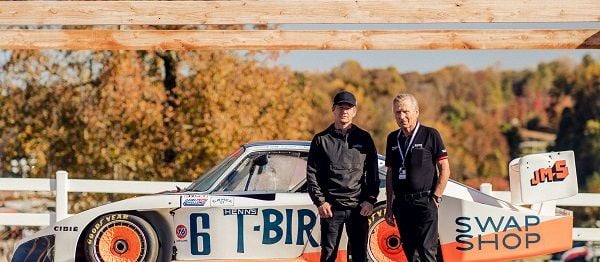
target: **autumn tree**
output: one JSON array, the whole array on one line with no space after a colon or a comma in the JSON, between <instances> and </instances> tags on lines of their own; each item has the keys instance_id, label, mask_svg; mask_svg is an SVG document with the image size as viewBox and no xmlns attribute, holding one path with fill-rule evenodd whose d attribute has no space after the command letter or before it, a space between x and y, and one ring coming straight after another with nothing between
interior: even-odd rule
<instances>
[{"instance_id":1,"label":"autumn tree","mask_svg":"<svg viewBox=\"0 0 600 262\"><path fill-rule=\"evenodd\" d=\"M2 89L0 106L3 113L0 117L0 133L2 140L0 150L3 163L10 163L17 159L30 159L28 165L31 169L29 175L36 176L52 176L57 169L66 169L75 166L75 151L80 140L77 134L81 129L81 123L77 120L78 115L86 105L81 98L85 96L98 84L99 76L102 70L102 65L106 60L106 53L60 51L8 51L3 54L10 58L2 65L3 69L0 79ZM3 170L12 172L11 167L5 164Z\"/></svg>"},{"instance_id":2,"label":"autumn tree","mask_svg":"<svg viewBox=\"0 0 600 262\"><path fill-rule=\"evenodd\" d=\"M598 132L598 128L600 116L600 63L588 55L583 58L583 62L570 72L564 72L557 77L554 82L555 86L552 94L556 97L569 96L573 101L573 106L564 108L561 118L555 145L553 150L575 150L578 175L578 181L581 186L586 185L587 180L591 177L600 172L600 147L598 143L600 136Z\"/></svg>"},{"instance_id":3,"label":"autumn tree","mask_svg":"<svg viewBox=\"0 0 600 262\"><path fill-rule=\"evenodd\" d=\"M191 179L242 144L249 141L279 139L310 139L308 132L312 110L308 102L312 96L308 89L302 85L294 74L284 69L266 67L255 61L238 57L229 53L221 52L181 52L177 54L180 59L178 70L181 81L174 91L177 97L176 108L173 117L176 125L171 135L177 146L176 169L187 179Z\"/></svg>"},{"instance_id":4,"label":"autumn tree","mask_svg":"<svg viewBox=\"0 0 600 262\"><path fill-rule=\"evenodd\" d=\"M164 85L165 73L160 69L164 60L156 53L122 51L102 57L93 68L101 68L88 82L81 81L66 85L64 81L38 83L34 75L53 75L47 71L70 66L64 65L43 67L34 73L21 68L36 68L36 61L44 60L45 54L37 52L14 53L12 62L6 65L9 73L6 81L16 84L3 86L3 95L0 104L4 113L0 119L0 129L3 137L2 150L3 164L24 155L37 157L35 176L51 176L58 169L66 169L75 177L115 179L132 179L189 180L196 177L234 148L247 141L275 139L308 139L307 127L311 109L305 101L310 100L310 94L293 73L282 69L273 69L233 53L215 52L211 53L183 52L175 54L177 79L171 95ZM167 161L165 153L171 148L175 155L175 161ZM24 81L16 81L20 72ZM82 58L83 64L91 64L88 60ZM2 169L9 170L10 166L5 164Z\"/></svg>"},{"instance_id":5,"label":"autumn tree","mask_svg":"<svg viewBox=\"0 0 600 262\"><path fill-rule=\"evenodd\" d=\"M353 122L371 132L380 153L384 154L385 142L388 133L398 127L395 123L391 109L391 103L394 96L406 89L403 76L394 68L364 70L358 62L349 60L325 74L311 74L307 76L313 96L312 105L315 109L311 128L311 132L315 133L327 127L332 121L332 98L337 92L344 90L352 92L357 98L358 113Z\"/></svg>"},{"instance_id":6,"label":"autumn tree","mask_svg":"<svg viewBox=\"0 0 600 262\"><path fill-rule=\"evenodd\" d=\"M470 72L465 66L452 66L418 77L412 75L411 79L417 80L408 87L410 92L415 93L420 103L421 111L421 120L425 123L438 129L444 138L445 143L451 157L451 166L453 178L476 187L481 181L481 177L489 179L496 177L506 180L507 146L506 141L500 131L500 125L504 122L503 113L503 105L506 91L502 84L499 72L493 69L475 72ZM498 188L506 188L507 182L497 184Z\"/></svg>"}]
</instances>

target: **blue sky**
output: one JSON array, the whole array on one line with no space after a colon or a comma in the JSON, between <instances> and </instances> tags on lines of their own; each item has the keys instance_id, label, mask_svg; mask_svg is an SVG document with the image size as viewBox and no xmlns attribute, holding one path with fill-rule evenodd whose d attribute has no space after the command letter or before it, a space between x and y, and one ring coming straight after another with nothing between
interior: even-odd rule
<instances>
[{"instance_id":1,"label":"blue sky","mask_svg":"<svg viewBox=\"0 0 600 262\"><path fill-rule=\"evenodd\" d=\"M559 59L569 59L574 62L579 62L585 54L591 54L595 59L600 60L600 50L503 50L443 51L378 51L293 51L282 55L279 59L277 64L287 66L296 71L315 71L322 72L327 71L347 60L356 60L365 68L385 68L393 65L401 72L417 71L423 73L434 71L448 65L464 64L471 70L478 70L493 66L497 66L502 69L518 69L535 68L538 63L553 61Z\"/></svg>"},{"instance_id":2,"label":"blue sky","mask_svg":"<svg viewBox=\"0 0 600 262\"><path fill-rule=\"evenodd\" d=\"M553 61L559 59L569 59L574 62L579 62L585 54L591 54L595 59L600 60L600 50L588 50L455 50L418 50L412 51L402 50L336 51L306 50L292 51L282 54L277 63L297 71L316 71L320 72L327 71L347 60L356 60L365 68L385 68L393 65L401 72L417 71L423 73L434 71L448 65L465 64L470 70L478 70L493 66L497 66L502 69L518 69L534 68L538 63ZM333 29L342 30L395 29L399 30L430 29L506 29L510 28L521 29L596 29L600 30L600 22L590 22L586 23L552 23L488 24L479 23L465 24L402 24L334 25L281 25L278 29L293 30L316 30Z\"/></svg>"}]
</instances>

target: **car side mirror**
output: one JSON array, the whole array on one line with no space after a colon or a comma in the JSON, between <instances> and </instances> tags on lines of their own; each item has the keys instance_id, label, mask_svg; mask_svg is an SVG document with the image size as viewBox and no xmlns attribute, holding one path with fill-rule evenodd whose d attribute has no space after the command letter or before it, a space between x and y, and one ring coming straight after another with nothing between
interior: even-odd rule
<instances>
[{"instance_id":1,"label":"car side mirror","mask_svg":"<svg viewBox=\"0 0 600 262\"><path fill-rule=\"evenodd\" d=\"M268 164L268 159L267 154L263 154L258 156L253 160L253 164L259 166L264 166Z\"/></svg>"}]
</instances>

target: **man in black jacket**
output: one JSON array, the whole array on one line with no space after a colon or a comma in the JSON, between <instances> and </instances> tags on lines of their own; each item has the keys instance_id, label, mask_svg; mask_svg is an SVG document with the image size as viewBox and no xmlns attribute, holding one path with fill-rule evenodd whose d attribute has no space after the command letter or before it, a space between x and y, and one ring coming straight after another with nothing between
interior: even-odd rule
<instances>
[{"instance_id":1,"label":"man in black jacket","mask_svg":"<svg viewBox=\"0 0 600 262\"><path fill-rule=\"evenodd\" d=\"M357 111L355 96L349 92L343 91L335 94L332 110L334 117L334 122L325 130L315 135L311 144L308 159L307 173L308 191L313 203L317 206L320 217L321 231L321 261L335 261L344 224L346 224L346 229L350 244L350 253L354 262L361 262L366 261L368 218L379 193L379 184L376 148L370 134L352 123Z\"/></svg>"}]
</instances>

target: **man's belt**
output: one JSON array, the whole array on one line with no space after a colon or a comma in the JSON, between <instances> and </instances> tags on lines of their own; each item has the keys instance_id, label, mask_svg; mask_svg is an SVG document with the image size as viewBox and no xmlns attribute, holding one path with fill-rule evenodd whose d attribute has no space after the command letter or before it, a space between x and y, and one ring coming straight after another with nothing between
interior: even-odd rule
<instances>
[{"instance_id":1,"label":"man's belt","mask_svg":"<svg viewBox=\"0 0 600 262\"><path fill-rule=\"evenodd\" d=\"M431 191L424 191L420 192L408 193L400 194L399 198L405 201L411 201L425 197L429 197L431 195Z\"/></svg>"}]
</instances>

